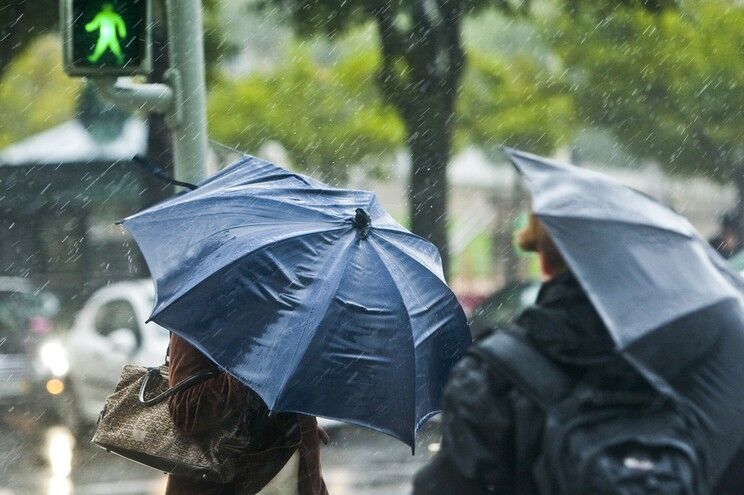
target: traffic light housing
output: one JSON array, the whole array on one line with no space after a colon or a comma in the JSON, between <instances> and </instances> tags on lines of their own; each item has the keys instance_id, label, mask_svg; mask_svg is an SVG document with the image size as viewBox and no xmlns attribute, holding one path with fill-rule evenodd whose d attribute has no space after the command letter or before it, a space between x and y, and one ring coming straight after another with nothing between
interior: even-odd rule
<instances>
[{"instance_id":1,"label":"traffic light housing","mask_svg":"<svg viewBox=\"0 0 744 495\"><path fill-rule=\"evenodd\" d=\"M151 31L152 17L150 0L61 0L61 21L64 39L64 63L66 72L73 76L128 76L142 74L148 74L151 70Z\"/></svg>"}]
</instances>

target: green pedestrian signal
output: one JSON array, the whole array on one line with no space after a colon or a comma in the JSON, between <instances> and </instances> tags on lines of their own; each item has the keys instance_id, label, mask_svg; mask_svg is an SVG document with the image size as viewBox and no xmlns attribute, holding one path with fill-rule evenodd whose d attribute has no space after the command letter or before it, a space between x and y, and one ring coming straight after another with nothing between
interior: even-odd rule
<instances>
[{"instance_id":1,"label":"green pedestrian signal","mask_svg":"<svg viewBox=\"0 0 744 495\"><path fill-rule=\"evenodd\" d=\"M98 32L98 39L93 53L86 58L92 63L97 63L108 49L116 57L116 61L119 66L124 65L125 60L120 43L120 39L125 39L127 33L126 24L120 15L113 11L113 7L110 3L106 3L92 21L85 25L86 32Z\"/></svg>"},{"instance_id":2,"label":"green pedestrian signal","mask_svg":"<svg viewBox=\"0 0 744 495\"><path fill-rule=\"evenodd\" d=\"M151 47L151 20L149 0L62 0L62 24L64 31L64 51L65 67L68 74L76 76L123 76L149 73L151 69L150 51Z\"/></svg>"}]
</instances>

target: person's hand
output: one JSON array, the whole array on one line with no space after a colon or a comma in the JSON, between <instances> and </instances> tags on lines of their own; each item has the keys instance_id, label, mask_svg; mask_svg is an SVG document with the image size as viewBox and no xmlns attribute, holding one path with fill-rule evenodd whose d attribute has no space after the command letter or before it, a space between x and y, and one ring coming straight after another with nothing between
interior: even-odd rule
<instances>
[{"instance_id":1,"label":"person's hand","mask_svg":"<svg viewBox=\"0 0 744 495\"><path fill-rule=\"evenodd\" d=\"M323 443L324 445L328 445L330 441L330 438L328 434L322 427L318 426L318 434L320 439Z\"/></svg>"}]
</instances>

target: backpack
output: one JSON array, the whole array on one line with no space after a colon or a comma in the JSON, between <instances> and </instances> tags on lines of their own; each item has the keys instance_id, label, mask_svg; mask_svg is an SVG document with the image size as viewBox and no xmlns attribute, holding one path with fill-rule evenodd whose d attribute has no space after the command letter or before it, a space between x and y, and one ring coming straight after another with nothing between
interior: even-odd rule
<instances>
[{"instance_id":1,"label":"backpack","mask_svg":"<svg viewBox=\"0 0 744 495\"><path fill-rule=\"evenodd\" d=\"M510 382L544 413L541 438L537 442L539 453L531 468L532 482L540 495L703 495L710 492L704 485L702 462L688 435L689 427L686 416L673 401L659 394L601 390L585 382L575 382L560 368L530 344L517 336L498 331L468 351ZM521 489L514 492L529 493L535 489ZM516 480L517 485L525 486L525 480ZM517 452L525 446L516 445Z\"/></svg>"}]
</instances>

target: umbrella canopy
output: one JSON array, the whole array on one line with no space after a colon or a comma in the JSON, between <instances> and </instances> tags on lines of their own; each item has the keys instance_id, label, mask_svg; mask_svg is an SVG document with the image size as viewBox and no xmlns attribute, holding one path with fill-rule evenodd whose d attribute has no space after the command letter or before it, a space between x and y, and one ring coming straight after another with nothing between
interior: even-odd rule
<instances>
[{"instance_id":1,"label":"umbrella canopy","mask_svg":"<svg viewBox=\"0 0 744 495\"><path fill-rule=\"evenodd\" d=\"M201 184L196 190L168 200L122 221L141 249L156 285L157 300L150 319L187 339L213 361L257 392L272 411L292 411L347 421L382 431L413 445L416 431L437 410L450 367L462 356L470 340L464 313L444 279L439 254L435 246L403 229L383 209L372 192L335 189L249 156Z\"/></svg>"},{"instance_id":2,"label":"umbrella canopy","mask_svg":"<svg viewBox=\"0 0 744 495\"><path fill-rule=\"evenodd\" d=\"M532 196L532 209L542 222L604 321L619 351L661 391L672 394L692 407L700 428L699 438L713 457L709 461L710 477L715 478L744 437L744 369L744 282L702 238L685 218L644 194L621 185L600 173L560 163L516 150L506 149L506 153L525 179Z\"/></svg>"}]
</instances>

